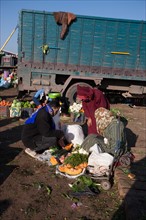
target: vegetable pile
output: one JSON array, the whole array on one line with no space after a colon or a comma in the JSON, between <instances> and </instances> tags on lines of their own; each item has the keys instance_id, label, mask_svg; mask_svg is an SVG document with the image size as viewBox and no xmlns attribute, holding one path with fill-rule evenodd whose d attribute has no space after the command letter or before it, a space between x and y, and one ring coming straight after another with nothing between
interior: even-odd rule
<instances>
[{"instance_id":1,"label":"vegetable pile","mask_svg":"<svg viewBox=\"0 0 146 220\"><path fill-rule=\"evenodd\" d=\"M83 171L88 165L88 155L84 154L77 153L73 153L73 154L68 155L64 160L63 164L58 167L58 169L60 172L68 174L74 176L79 174L83 172Z\"/></svg>"},{"instance_id":2,"label":"vegetable pile","mask_svg":"<svg viewBox=\"0 0 146 220\"><path fill-rule=\"evenodd\" d=\"M72 154L69 156L65 158L64 163L65 164L70 164L73 168L77 167L76 168L80 165L82 164L84 168L84 165L86 167L88 160L88 155L85 154L75 153L73 154Z\"/></svg>"},{"instance_id":3,"label":"vegetable pile","mask_svg":"<svg viewBox=\"0 0 146 220\"><path fill-rule=\"evenodd\" d=\"M77 175L83 172L83 171L88 165L88 155L86 154L79 153L79 152L77 149L74 153L74 151L71 152L73 145L72 143L68 144L67 144L64 149L59 149L55 148L54 150L52 147L51 153L52 151L52 156L50 159L50 163L54 166L58 165L58 169L61 173L65 173L73 176Z\"/></svg>"},{"instance_id":4,"label":"vegetable pile","mask_svg":"<svg viewBox=\"0 0 146 220\"><path fill-rule=\"evenodd\" d=\"M31 102L27 101L20 101L16 99L14 99L11 105L12 109L13 107L16 108L35 108L35 104L31 104Z\"/></svg>"},{"instance_id":5,"label":"vegetable pile","mask_svg":"<svg viewBox=\"0 0 146 220\"><path fill-rule=\"evenodd\" d=\"M1 100L0 102L0 106L6 106L10 107L12 103L12 102L4 100Z\"/></svg>"}]
</instances>

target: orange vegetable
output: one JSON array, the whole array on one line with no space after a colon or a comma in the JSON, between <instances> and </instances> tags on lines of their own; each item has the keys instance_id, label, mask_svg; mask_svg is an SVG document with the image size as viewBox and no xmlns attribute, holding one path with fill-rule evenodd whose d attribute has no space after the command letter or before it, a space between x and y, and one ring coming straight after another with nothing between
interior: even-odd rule
<instances>
[{"instance_id":1,"label":"orange vegetable","mask_svg":"<svg viewBox=\"0 0 146 220\"><path fill-rule=\"evenodd\" d=\"M83 163L82 163L75 167L76 169L81 168L85 168L89 165L87 164L89 163L85 162Z\"/></svg>"},{"instance_id":2,"label":"orange vegetable","mask_svg":"<svg viewBox=\"0 0 146 220\"><path fill-rule=\"evenodd\" d=\"M3 101L0 101L0 106L11 106L11 102L5 100L1 100Z\"/></svg>"},{"instance_id":3,"label":"orange vegetable","mask_svg":"<svg viewBox=\"0 0 146 220\"><path fill-rule=\"evenodd\" d=\"M65 172L66 168L67 168L66 165L62 165L58 167L59 171L61 172Z\"/></svg>"},{"instance_id":4,"label":"orange vegetable","mask_svg":"<svg viewBox=\"0 0 146 220\"><path fill-rule=\"evenodd\" d=\"M57 159L56 159L53 155L50 159L51 164L53 165L57 165L58 163Z\"/></svg>"},{"instance_id":5,"label":"orange vegetable","mask_svg":"<svg viewBox=\"0 0 146 220\"><path fill-rule=\"evenodd\" d=\"M70 175L74 175L72 176L80 174L83 170L82 168L77 168L79 169L74 168L70 167L72 168L68 168L67 165L62 165L58 167L59 171Z\"/></svg>"},{"instance_id":6,"label":"orange vegetable","mask_svg":"<svg viewBox=\"0 0 146 220\"><path fill-rule=\"evenodd\" d=\"M70 143L68 144L63 148L68 151L71 150L71 149L73 145L73 143Z\"/></svg>"},{"instance_id":7,"label":"orange vegetable","mask_svg":"<svg viewBox=\"0 0 146 220\"><path fill-rule=\"evenodd\" d=\"M128 177L133 180L135 179L135 175L131 173L130 174L129 172Z\"/></svg>"},{"instance_id":8,"label":"orange vegetable","mask_svg":"<svg viewBox=\"0 0 146 220\"><path fill-rule=\"evenodd\" d=\"M66 167L69 168L73 168L70 164L66 164Z\"/></svg>"}]
</instances>

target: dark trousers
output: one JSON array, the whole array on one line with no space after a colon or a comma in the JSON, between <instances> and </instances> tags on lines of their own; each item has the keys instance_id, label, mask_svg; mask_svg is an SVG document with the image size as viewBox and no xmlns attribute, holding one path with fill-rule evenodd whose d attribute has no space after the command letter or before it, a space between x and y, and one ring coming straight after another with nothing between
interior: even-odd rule
<instances>
[{"instance_id":1,"label":"dark trousers","mask_svg":"<svg viewBox=\"0 0 146 220\"><path fill-rule=\"evenodd\" d=\"M35 151L38 152L38 153L48 149L51 147L53 147L57 146L57 141L58 141L56 137L49 137L39 136L35 136L31 141L26 143L25 141L24 144L27 148L31 148L30 149Z\"/></svg>"}]
</instances>

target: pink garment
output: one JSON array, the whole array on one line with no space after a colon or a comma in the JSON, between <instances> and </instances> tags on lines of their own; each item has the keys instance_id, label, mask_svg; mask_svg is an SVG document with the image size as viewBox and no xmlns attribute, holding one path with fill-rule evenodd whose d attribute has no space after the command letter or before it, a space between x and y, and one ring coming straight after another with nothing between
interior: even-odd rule
<instances>
[{"instance_id":1,"label":"pink garment","mask_svg":"<svg viewBox=\"0 0 146 220\"><path fill-rule=\"evenodd\" d=\"M92 120L92 126L88 126L88 134L99 134L97 133L95 115L95 110L99 108L100 107L107 108L105 109L110 109L110 105L109 102L103 93L103 92L96 88L92 88L78 85L77 88L77 97L82 100L82 104L85 115L87 118L91 118Z\"/></svg>"}]
</instances>

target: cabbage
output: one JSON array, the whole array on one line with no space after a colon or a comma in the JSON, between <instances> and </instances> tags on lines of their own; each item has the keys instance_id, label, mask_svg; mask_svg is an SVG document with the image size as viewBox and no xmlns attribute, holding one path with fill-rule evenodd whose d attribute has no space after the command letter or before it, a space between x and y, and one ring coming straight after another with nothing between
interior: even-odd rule
<instances>
[{"instance_id":1,"label":"cabbage","mask_svg":"<svg viewBox=\"0 0 146 220\"><path fill-rule=\"evenodd\" d=\"M16 104L14 103L12 103L11 107L16 107Z\"/></svg>"},{"instance_id":2,"label":"cabbage","mask_svg":"<svg viewBox=\"0 0 146 220\"><path fill-rule=\"evenodd\" d=\"M21 107L21 102L17 102L16 105L16 107Z\"/></svg>"},{"instance_id":3,"label":"cabbage","mask_svg":"<svg viewBox=\"0 0 146 220\"><path fill-rule=\"evenodd\" d=\"M13 102L15 105L17 102L17 100L14 99Z\"/></svg>"}]
</instances>

